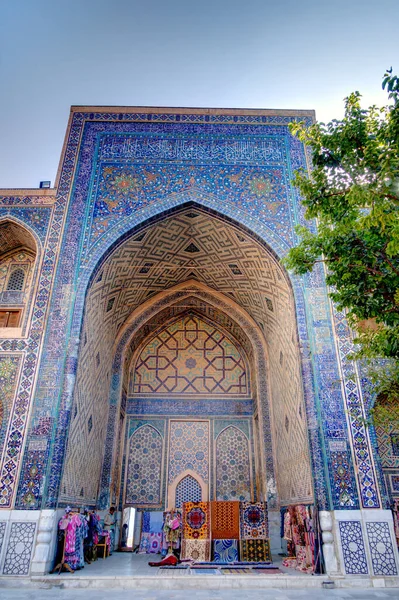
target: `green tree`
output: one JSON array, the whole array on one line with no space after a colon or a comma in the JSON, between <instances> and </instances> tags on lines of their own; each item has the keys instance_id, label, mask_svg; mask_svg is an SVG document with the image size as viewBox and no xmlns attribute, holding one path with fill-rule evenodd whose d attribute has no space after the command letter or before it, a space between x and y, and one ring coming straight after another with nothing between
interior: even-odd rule
<instances>
[{"instance_id":1,"label":"green tree","mask_svg":"<svg viewBox=\"0 0 399 600\"><path fill-rule=\"evenodd\" d=\"M284 261L289 269L300 275L307 273L319 262L325 262L330 295L340 309L346 309L350 323L356 333L356 357L368 362L370 376L376 387L376 392L387 398L399 400L399 118L399 77L392 75L392 69L384 75L383 88L388 92L388 105L382 108L373 106L366 110L361 108L361 95L356 91L345 99L345 113L342 120L334 120L327 124L317 122L308 128L302 123L293 123L290 131L311 149L313 167L310 176L304 171L296 172L294 182L301 192L306 212L306 219L317 219L317 232L302 226L296 228L300 243L289 252Z\"/></svg>"}]
</instances>

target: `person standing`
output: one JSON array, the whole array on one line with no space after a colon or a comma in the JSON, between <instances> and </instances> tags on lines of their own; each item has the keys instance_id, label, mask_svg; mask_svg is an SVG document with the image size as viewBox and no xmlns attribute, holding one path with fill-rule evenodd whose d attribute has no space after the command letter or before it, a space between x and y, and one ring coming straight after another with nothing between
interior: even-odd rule
<instances>
[{"instance_id":1,"label":"person standing","mask_svg":"<svg viewBox=\"0 0 399 600\"><path fill-rule=\"evenodd\" d=\"M111 555L114 548L115 530L116 517L115 512L115 507L111 506L108 512L104 518L104 530L109 532L110 536L110 553Z\"/></svg>"}]
</instances>

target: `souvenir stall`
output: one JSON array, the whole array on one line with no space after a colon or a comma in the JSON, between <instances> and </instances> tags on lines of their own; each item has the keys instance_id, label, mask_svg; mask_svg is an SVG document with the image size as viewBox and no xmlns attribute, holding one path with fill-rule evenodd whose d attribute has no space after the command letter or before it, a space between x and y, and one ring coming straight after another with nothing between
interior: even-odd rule
<instances>
[{"instance_id":1,"label":"souvenir stall","mask_svg":"<svg viewBox=\"0 0 399 600\"><path fill-rule=\"evenodd\" d=\"M267 505L262 502L215 501L211 502L184 502L182 510L174 509L163 513L163 521L162 532L159 531L159 515L155 512L143 513L141 537L139 552L145 552L149 554L159 553L161 547L163 556L179 555L181 561L201 564L211 562L215 564L252 563L250 564L271 562L270 545L268 534ZM161 566L172 563L162 561L157 563L149 563L153 566Z\"/></svg>"},{"instance_id":2,"label":"souvenir stall","mask_svg":"<svg viewBox=\"0 0 399 600\"><path fill-rule=\"evenodd\" d=\"M94 511L86 511L80 514L79 509L72 509L68 506L58 523L57 544L56 549L55 566L52 572L60 572L65 570L71 572L84 568L85 563L89 564L94 561L99 557L105 558L109 556L111 541L109 531L104 531L100 521L99 515Z\"/></svg>"},{"instance_id":3,"label":"souvenir stall","mask_svg":"<svg viewBox=\"0 0 399 600\"><path fill-rule=\"evenodd\" d=\"M283 566L295 569L307 573L321 573L321 534L318 522L318 513L313 506L297 505L287 507L281 511L282 527L283 538L287 543L287 552L288 556L282 562Z\"/></svg>"},{"instance_id":4,"label":"souvenir stall","mask_svg":"<svg viewBox=\"0 0 399 600\"><path fill-rule=\"evenodd\" d=\"M214 501L212 502L189 502L183 504L183 533L181 559L206 562L211 560L217 564L240 562L252 563L267 562L271 560L269 539L268 535L267 506L264 502L255 502Z\"/></svg>"}]
</instances>

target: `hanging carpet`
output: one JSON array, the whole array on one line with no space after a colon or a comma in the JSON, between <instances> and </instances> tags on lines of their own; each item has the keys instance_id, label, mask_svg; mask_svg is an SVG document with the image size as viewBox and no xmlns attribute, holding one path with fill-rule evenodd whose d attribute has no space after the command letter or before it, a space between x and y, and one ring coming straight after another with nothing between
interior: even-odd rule
<instances>
[{"instance_id":1,"label":"hanging carpet","mask_svg":"<svg viewBox=\"0 0 399 600\"><path fill-rule=\"evenodd\" d=\"M262 502L253 503L249 502L240 502L240 539L245 540L268 539L267 513L267 507L266 503Z\"/></svg>"},{"instance_id":2,"label":"hanging carpet","mask_svg":"<svg viewBox=\"0 0 399 600\"><path fill-rule=\"evenodd\" d=\"M232 540L222 539L220 540L216 539L213 540L214 562L217 563L227 563L236 562L239 560L238 551L238 540Z\"/></svg>"},{"instance_id":3,"label":"hanging carpet","mask_svg":"<svg viewBox=\"0 0 399 600\"><path fill-rule=\"evenodd\" d=\"M212 539L217 540L227 539L228 540L239 539L240 535L240 503L237 501L211 501L211 523Z\"/></svg>"},{"instance_id":4,"label":"hanging carpet","mask_svg":"<svg viewBox=\"0 0 399 600\"><path fill-rule=\"evenodd\" d=\"M187 540L209 540L210 536L210 508L208 502L185 502L183 505L183 537Z\"/></svg>"},{"instance_id":5,"label":"hanging carpet","mask_svg":"<svg viewBox=\"0 0 399 600\"><path fill-rule=\"evenodd\" d=\"M240 543L240 553L242 561L251 562L262 562L270 560L270 548L268 540L256 539L258 540L242 540Z\"/></svg>"},{"instance_id":6,"label":"hanging carpet","mask_svg":"<svg viewBox=\"0 0 399 600\"><path fill-rule=\"evenodd\" d=\"M208 561L210 560L210 539L183 539L182 541L181 560Z\"/></svg>"}]
</instances>

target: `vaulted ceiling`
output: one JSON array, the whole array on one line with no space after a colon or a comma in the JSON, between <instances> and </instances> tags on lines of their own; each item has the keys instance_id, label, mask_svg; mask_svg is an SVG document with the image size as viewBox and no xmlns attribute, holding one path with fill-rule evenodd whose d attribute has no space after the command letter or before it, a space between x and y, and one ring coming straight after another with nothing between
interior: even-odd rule
<instances>
[{"instance_id":1,"label":"vaulted ceiling","mask_svg":"<svg viewBox=\"0 0 399 600\"><path fill-rule=\"evenodd\" d=\"M148 227L126 241L111 254L97 275L89 291L87 309L101 310L106 323L117 331L132 311L153 295L185 281L194 279L232 298L252 316L268 337L276 333L287 320L287 309L290 304L291 292L283 271L270 251L239 229L197 208L188 208Z\"/></svg>"},{"instance_id":2,"label":"vaulted ceiling","mask_svg":"<svg viewBox=\"0 0 399 600\"><path fill-rule=\"evenodd\" d=\"M36 244L33 237L26 229L11 221L5 221L0 224L0 256L9 252L22 248L26 248L36 253Z\"/></svg>"}]
</instances>

